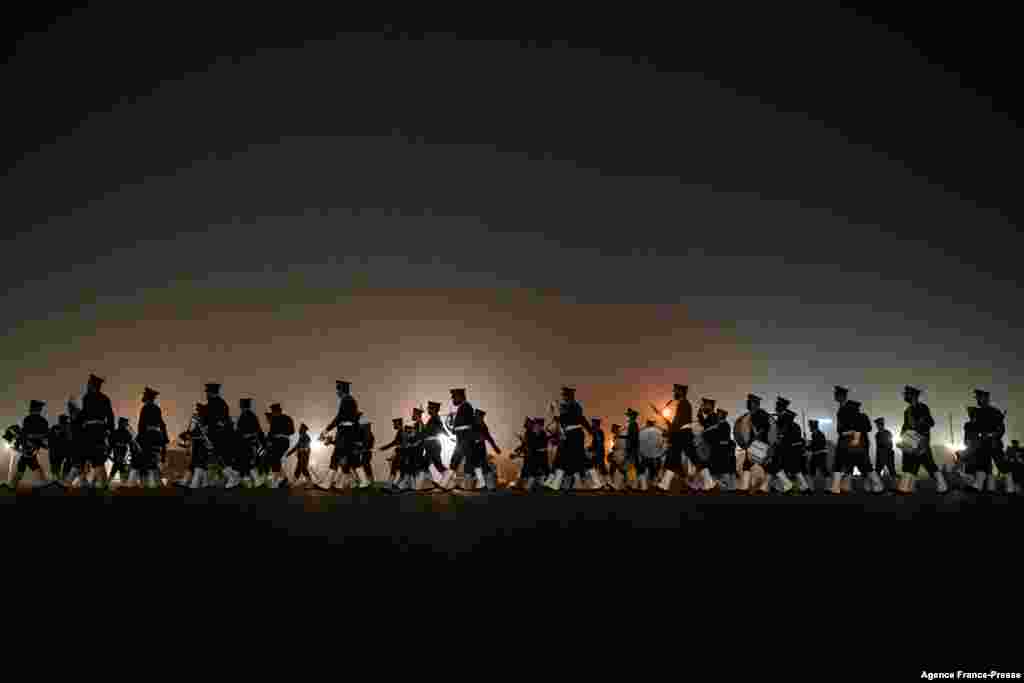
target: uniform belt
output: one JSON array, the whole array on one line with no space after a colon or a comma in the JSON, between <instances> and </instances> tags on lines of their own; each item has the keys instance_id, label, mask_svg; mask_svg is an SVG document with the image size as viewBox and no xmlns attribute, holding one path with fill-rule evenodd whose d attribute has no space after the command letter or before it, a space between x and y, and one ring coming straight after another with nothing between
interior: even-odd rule
<instances>
[{"instance_id":1,"label":"uniform belt","mask_svg":"<svg viewBox=\"0 0 1024 683\"><path fill-rule=\"evenodd\" d=\"M454 427L454 431L460 431L470 429L471 425L462 425L464 426L460 426Z\"/></svg>"},{"instance_id":2,"label":"uniform belt","mask_svg":"<svg viewBox=\"0 0 1024 683\"><path fill-rule=\"evenodd\" d=\"M159 427L155 426L150 426L146 428L146 431L155 431L159 432L163 430Z\"/></svg>"},{"instance_id":3,"label":"uniform belt","mask_svg":"<svg viewBox=\"0 0 1024 683\"><path fill-rule=\"evenodd\" d=\"M347 422L342 422L341 421L340 426L354 426L355 424L355 422L345 421Z\"/></svg>"},{"instance_id":4,"label":"uniform belt","mask_svg":"<svg viewBox=\"0 0 1024 683\"><path fill-rule=\"evenodd\" d=\"M285 434L272 434L271 433L270 438L289 438L289 436Z\"/></svg>"},{"instance_id":5,"label":"uniform belt","mask_svg":"<svg viewBox=\"0 0 1024 683\"><path fill-rule=\"evenodd\" d=\"M84 422L84 425L102 424L106 424L106 420L88 420Z\"/></svg>"},{"instance_id":6,"label":"uniform belt","mask_svg":"<svg viewBox=\"0 0 1024 683\"><path fill-rule=\"evenodd\" d=\"M567 431L573 430L582 428L581 427L581 425L571 425L564 428L566 432Z\"/></svg>"}]
</instances>

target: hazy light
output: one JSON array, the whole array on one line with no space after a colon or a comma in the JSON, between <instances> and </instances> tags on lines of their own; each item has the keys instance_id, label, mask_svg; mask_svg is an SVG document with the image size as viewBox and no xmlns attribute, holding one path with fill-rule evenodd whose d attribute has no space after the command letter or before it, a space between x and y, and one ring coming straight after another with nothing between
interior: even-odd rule
<instances>
[{"instance_id":1,"label":"hazy light","mask_svg":"<svg viewBox=\"0 0 1024 683\"><path fill-rule=\"evenodd\" d=\"M832 424L832 420L827 418L818 418L817 421L820 425L828 425Z\"/></svg>"},{"instance_id":2,"label":"hazy light","mask_svg":"<svg viewBox=\"0 0 1024 683\"><path fill-rule=\"evenodd\" d=\"M669 419L671 415L671 411L667 408L665 408L662 412L663 417L667 419Z\"/></svg>"}]
</instances>

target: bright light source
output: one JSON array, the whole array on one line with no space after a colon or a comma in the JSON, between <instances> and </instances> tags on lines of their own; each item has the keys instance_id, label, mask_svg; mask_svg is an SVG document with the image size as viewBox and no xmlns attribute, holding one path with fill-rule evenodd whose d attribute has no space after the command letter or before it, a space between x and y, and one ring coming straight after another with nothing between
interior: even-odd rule
<instances>
[{"instance_id":1,"label":"bright light source","mask_svg":"<svg viewBox=\"0 0 1024 683\"><path fill-rule=\"evenodd\" d=\"M666 408L662 411L662 416L663 414L664 418L669 419L671 415L671 411L667 408Z\"/></svg>"},{"instance_id":2,"label":"bright light source","mask_svg":"<svg viewBox=\"0 0 1024 683\"><path fill-rule=\"evenodd\" d=\"M964 449L964 444L959 444L950 442L946 444L947 448L953 451L960 451Z\"/></svg>"},{"instance_id":3,"label":"bright light source","mask_svg":"<svg viewBox=\"0 0 1024 683\"><path fill-rule=\"evenodd\" d=\"M832 420L827 418L818 418L817 421L820 425L828 425L832 424Z\"/></svg>"}]
</instances>

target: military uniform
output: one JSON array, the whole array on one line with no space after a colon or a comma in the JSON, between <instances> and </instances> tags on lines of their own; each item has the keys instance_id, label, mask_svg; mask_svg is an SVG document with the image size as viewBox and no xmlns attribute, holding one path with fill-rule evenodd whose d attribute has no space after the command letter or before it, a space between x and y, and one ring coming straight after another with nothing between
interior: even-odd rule
<instances>
[{"instance_id":1,"label":"military uniform","mask_svg":"<svg viewBox=\"0 0 1024 683\"><path fill-rule=\"evenodd\" d=\"M875 420L878 429L875 436L875 470L879 476L887 476L896 477L895 451L892 433L885 428L882 418Z\"/></svg>"},{"instance_id":2,"label":"military uniform","mask_svg":"<svg viewBox=\"0 0 1024 683\"><path fill-rule=\"evenodd\" d=\"M118 418L118 427L113 433L110 438L112 466L109 474L112 481L115 475L119 475L122 483L126 482L129 476L128 456L134 438L129 428L129 418Z\"/></svg>"},{"instance_id":3,"label":"military uniform","mask_svg":"<svg viewBox=\"0 0 1024 683\"><path fill-rule=\"evenodd\" d=\"M449 430L455 435L456 443L450 466L450 470L454 473L464 463L467 481L471 472L476 475L482 488L486 485L482 466L473 468L476 421L475 412L472 405L466 399L465 388L451 389L452 400L455 408L453 413L449 415Z\"/></svg>"},{"instance_id":4,"label":"military uniform","mask_svg":"<svg viewBox=\"0 0 1024 683\"><path fill-rule=\"evenodd\" d=\"M72 454L71 429L70 419L68 415L64 414L59 416L59 422L50 429L48 440L48 447L50 458L50 474L53 481L59 484L63 483L63 479L71 467Z\"/></svg>"},{"instance_id":5,"label":"military uniform","mask_svg":"<svg viewBox=\"0 0 1024 683\"><path fill-rule=\"evenodd\" d=\"M403 476L402 467L403 463L405 434L403 418L394 418L392 421L395 432L393 440L380 448L382 452L395 449L395 453L389 459L389 482L392 490L397 489Z\"/></svg>"},{"instance_id":6,"label":"military uniform","mask_svg":"<svg viewBox=\"0 0 1024 683\"><path fill-rule=\"evenodd\" d=\"M210 465L219 464L225 467L229 466L236 444L234 432L234 425L231 419L229 405L220 395L221 391L221 384L206 384L207 404L205 422L208 435L213 446L213 453L209 454L206 467L201 473L203 487L210 483L208 470Z\"/></svg>"},{"instance_id":7,"label":"military uniform","mask_svg":"<svg viewBox=\"0 0 1024 683\"><path fill-rule=\"evenodd\" d=\"M20 454L11 485L15 490L27 469L38 475L38 479L33 483L33 487L40 487L50 483L38 461L38 453L40 449L47 448L50 426L45 417L41 414L46 403L42 401L30 401L30 414L23 419L20 430L14 430L11 435L14 447Z\"/></svg>"},{"instance_id":8,"label":"military uniform","mask_svg":"<svg viewBox=\"0 0 1024 683\"><path fill-rule=\"evenodd\" d=\"M293 418L283 413L280 404L272 404L267 439L267 447L264 451L262 466L262 472L265 476L269 475L269 488L276 488L288 482L281 474L282 461L289 449L291 437L296 433Z\"/></svg>"},{"instance_id":9,"label":"military uniform","mask_svg":"<svg viewBox=\"0 0 1024 683\"><path fill-rule=\"evenodd\" d=\"M1012 495L1017 494L1018 482L1024 480L1024 454L1017 440L1012 440L1011 445L1006 451L1002 464L1000 464L1000 470L1006 474L1006 493Z\"/></svg>"},{"instance_id":10,"label":"military uniform","mask_svg":"<svg viewBox=\"0 0 1024 683\"><path fill-rule=\"evenodd\" d=\"M428 422L423 426L424 452L428 466L432 464L438 474L437 484L442 485L447 477L448 469L444 464L442 459L443 445L443 440L447 438L443 423L439 415L440 403L428 402Z\"/></svg>"},{"instance_id":11,"label":"military uniform","mask_svg":"<svg viewBox=\"0 0 1024 683\"><path fill-rule=\"evenodd\" d=\"M360 429L359 424L360 414L357 401L350 392L351 385L348 381L337 380L336 390L340 400L337 415L326 428L327 433L336 428L335 445L329 465L330 473L325 488L342 488L345 479L347 479L352 468L360 464L360 453L357 445L360 440Z\"/></svg>"},{"instance_id":12,"label":"military uniform","mask_svg":"<svg viewBox=\"0 0 1024 683\"><path fill-rule=\"evenodd\" d=\"M266 448L266 438L258 416L252 409L253 399L244 397L240 402L240 411L235 428L236 437L227 473L228 477L227 488L232 489L247 481L254 487L260 486L264 483L260 473L259 463L262 451Z\"/></svg>"},{"instance_id":13,"label":"military uniform","mask_svg":"<svg viewBox=\"0 0 1024 683\"><path fill-rule=\"evenodd\" d=\"M710 474L723 488L728 487L732 484L736 473L736 448L730 425L727 419L728 413L721 409L716 409L714 422L707 423L700 437L707 443L710 451Z\"/></svg>"},{"instance_id":14,"label":"military uniform","mask_svg":"<svg viewBox=\"0 0 1024 683\"><path fill-rule=\"evenodd\" d=\"M811 492L811 488L806 478L806 459L805 455L806 445L801 427L797 422L795 413L788 410L777 416L777 438L775 446L775 453L780 466L787 476L797 482L801 493Z\"/></svg>"},{"instance_id":15,"label":"military uniform","mask_svg":"<svg viewBox=\"0 0 1024 683\"><path fill-rule=\"evenodd\" d=\"M837 414L837 429L839 438L836 449L836 459L832 485L829 493L838 494L848 491L852 481L852 474L855 467L866 477L865 489L874 493L882 493L885 488L870 462L869 447L869 435L873 428L870 418L861 412L861 404L857 401L848 400L844 397Z\"/></svg>"},{"instance_id":16,"label":"military uniform","mask_svg":"<svg viewBox=\"0 0 1024 683\"><path fill-rule=\"evenodd\" d=\"M904 388L904 399L909 405L905 410L901 434L902 438L907 432L914 431L924 439L918 449L903 448L902 465L903 476L896 490L904 495L913 493L914 483L921 466L936 480L938 493L944 493L948 490L943 475L934 461L930 440L931 429L936 425L927 405L919 401L920 390L909 386ZM905 442L901 437L901 443Z\"/></svg>"},{"instance_id":17,"label":"military uniform","mask_svg":"<svg viewBox=\"0 0 1024 683\"><path fill-rule=\"evenodd\" d=\"M562 436L556 459L554 476L547 486L552 490L558 490L562 487L564 476L574 477L581 476L586 469L585 433L589 431L582 405L575 399L575 389L570 387L562 387L562 399L558 405L558 423Z\"/></svg>"},{"instance_id":18,"label":"military uniform","mask_svg":"<svg viewBox=\"0 0 1024 683\"><path fill-rule=\"evenodd\" d=\"M294 473L294 479L297 483L303 479L309 482L313 481L309 468L309 463L311 452L311 437L308 432L308 426L302 423L299 428L299 435L298 440L293 450L296 455L296 465Z\"/></svg>"},{"instance_id":19,"label":"military uniform","mask_svg":"<svg viewBox=\"0 0 1024 683\"><path fill-rule=\"evenodd\" d=\"M132 459L133 477L136 472L140 478L145 477L147 486L154 488L160 485L159 469L161 460L166 452L166 447L170 442L161 409L155 402L158 392L147 387L143 395L143 405L140 411L136 441L138 448Z\"/></svg>"},{"instance_id":20,"label":"military uniform","mask_svg":"<svg viewBox=\"0 0 1024 683\"><path fill-rule=\"evenodd\" d=\"M89 389L81 400L81 411L78 416L78 448L83 462L91 466L93 482L103 486L106 479L105 464L108 456L109 438L115 428L115 420L110 399L99 390L105 380L91 375L89 381Z\"/></svg>"},{"instance_id":21,"label":"military uniform","mask_svg":"<svg viewBox=\"0 0 1024 683\"><path fill-rule=\"evenodd\" d=\"M696 451L693 431L691 427L693 421L693 411L692 406L686 397L688 390L688 385L675 384L673 388L673 400L669 403L673 408L673 416L671 421L666 420L668 428L667 436L668 448L662 476L658 485L661 490L668 491L673 479L676 475L684 476L685 470L683 459L684 453L692 463L696 460Z\"/></svg>"},{"instance_id":22,"label":"military uniform","mask_svg":"<svg viewBox=\"0 0 1024 683\"><path fill-rule=\"evenodd\" d=\"M966 472L968 476L974 478L974 488L979 491L985 490L986 479L990 493L996 491L996 482L992 472L993 464L1001 462L1005 465L1002 439L1005 434L1005 417L1002 411L988 404L989 392L976 389L975 394L979 402L973 413L972 427L971 431L973 437L970 450L970 457Z\"/></svg>"},{"instance_id":23,"label":"military uniform","mask_svg":"<svg viewBox=\"0 0 1024 683\"><path fill-rule=\"evenodd\" d=\"M372 465L372 455L374 450L375 438L372 428L372 423L364 418L361 412L359 424L360 434L360 440L358 443L361 449L360 466L362 470L361 488L369 488L375 480Z\"/></svg>"},{"instance_id":24,"label":"military uniform","mask_svg":"<svg viewBox=\"0 0 1024 683\"><path fill-rule=\"evenodd\" d=\"M811 481L820 474L822 474L827 477L831 474L828 459L828 443L824 434L818 427L817 421L810 421L810 442L808 446L809 458L809 466L808 473L811 477Z\"/></svg>"},{"instance_id":25,"label":"military uniform","mask_svg":"<svg viewBox=\"0 0 1024 683\"><path fill-rule=\"evenodd\" d=\"M760 407L761 397L749 393L747 400L747 412L739 418L734 426L734 431L737 443L746 451L739 484L737 488L738 492L743 493L749 492L752 476L752 468L756 465L750 456L749 448L753 442L757 441L768 444L772 421L770 415ZM736 429L742 424L746 424L748 421L750 426L750 435L740 434ZM772 466L770 460L762 464L762 468L768 473Z\"/></svg>"}]
</instances>

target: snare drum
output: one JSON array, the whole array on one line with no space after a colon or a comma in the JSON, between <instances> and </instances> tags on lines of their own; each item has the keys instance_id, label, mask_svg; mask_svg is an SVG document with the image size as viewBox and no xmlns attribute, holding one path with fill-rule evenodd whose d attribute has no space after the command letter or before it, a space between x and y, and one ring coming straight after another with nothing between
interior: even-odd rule
<instances>
[{"instance_id":1,"label":"snare drum","mask_svg":"<svg viewBox=\"0 0 1024 683\"><path fill-rule=\"evenodd\" d=\"M711 456L711 450L710 445L703 435L704 431L703 427L698 424L693 429L694 436L695 456L699 463L709 463Z\"/></svg>"},{"instance_id":2,"label":"snare drum","mask_svg":"<svg viewBox=\"0 0 1024 683\"><path fill-rule=\"evenodd\" d=\"M750 445L748 452L750 458L755 464L762 465L768 460L770 448L768 444L762 441L754 440Z\"/></svg>"},{"instance_id":3,"label":"snare drum","mask_svg":"<svg viewBox=\"0 0 1024 683\"><path fill-rule=\"evenodd\" d=\"M750 413L746 413L737 420L734 427L734 438L740 448L748 448L753 440L753 434L752 421Z\"/></svg>"},{"instance_id":4,"label":"snare drum","mask_svg":"<svg viewBox=\"0 0 1024 683\"><path fill-rule=\"evenodd\" d=\"M843 436L844 445L849 449L864 449L867 445L863 433L855 431Z\"/></svg>"}]
</instances>

